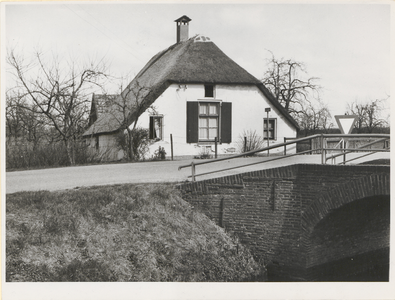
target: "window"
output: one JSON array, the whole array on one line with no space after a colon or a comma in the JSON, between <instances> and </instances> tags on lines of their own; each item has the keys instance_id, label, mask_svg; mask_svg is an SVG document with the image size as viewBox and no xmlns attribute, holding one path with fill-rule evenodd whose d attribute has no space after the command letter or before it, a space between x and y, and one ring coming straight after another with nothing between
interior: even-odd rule
<instances>
[{"instance_id":1,"label":"window","mask_svg":"<svg viewBox=\"0 0 395 300\"><path fill-rule=\"evenodd\" d=\"M219 121L219 112L218 103L199 103L199 141L214 141L215 138L218 137Z\"/></svg>"},{"instance_id":2,"label":"window","mask_svg":"<svg viewBox=\"0 0 395 300\"><path fill-rule=\"evenodd\" d=\"M204 86L205 88L205 97L214 98L214 85L206 85Z\"/></svg>"},{"instance_id":3,"label":"window","mask_svg":"<svg viewBox=\"0 0 395 300\"><path fill-rule=\"evenodd\" d=\"M209 142L213 143L216 136L218 139L219 143L231 143L232 133L232 103L226 102L209 102L187 101L187 120L186 137L187 143Z\"/></svg>"},{"instance_id":4,"label":"window","mask_svg":"<svg viewBox=\"0 0 395 300\"><path fill-rule=\"evenodd\" d=\"M276 119L270 119L269 117L269 139L273 140L276 139ZM265 140L267 140L268 131L267 126L268 119L264 119L264 126L263 135Z\"/></svg>"},{"instance_id":5,"label":"window","mask_svg":"<svg viewBox=\"0 0 395 300\"><path fill-rule=\"evenodd\" d=\"M149 137L150 139L159 140L157 139L162 140L163 138L163 116L150 116L149 135Z\"/></svg>"},{"instance_id":6,"label":"window","mask_svg":"<svg viewBox=\"0 0 395 300\"><path fill-rule=\"evenodd\" d=\"M96 150L99 150L99 136L96 136L95 139L95 146Z\"/></svg>"}]
</instances>

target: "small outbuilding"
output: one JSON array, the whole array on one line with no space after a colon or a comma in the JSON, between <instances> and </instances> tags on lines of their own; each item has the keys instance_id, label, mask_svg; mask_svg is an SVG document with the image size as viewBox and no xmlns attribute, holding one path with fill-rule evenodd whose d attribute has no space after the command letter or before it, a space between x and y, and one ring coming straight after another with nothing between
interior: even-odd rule
<instances>
[{"instance_id":1,"label":"small outbuilding","mask_svg":"<svg viewBox=\"0 0 395 300\"><path fill-rule=\"evenodd\" d=\"M152 58L121 93L117 96L93 98L90 125L84 136L97 153L105 153L108 160L122 159L123 153L117 146L117 137L120 131L125 129L124 125L133 126L137 120L137 127L149 129L149 137L151 141L149 157L161 146L169 156L171 152L170 136L172 136L174 156L194 156L214 151L215 139L218 143L218 154L228 154L237 152L240 147L239 143L247 132L253 133L271 144L284 142L284 138L295 138L299 128L296 122L261 82L241 67L220 50L208 37L198 35L188 38L190 17L184 16L176 20L177 42ZM105 102L106 106L99 115L99 102ZM287 148L287 152L296 151ZM269 118L267 112L270 107Z\"/></svg>"}]
</instances>

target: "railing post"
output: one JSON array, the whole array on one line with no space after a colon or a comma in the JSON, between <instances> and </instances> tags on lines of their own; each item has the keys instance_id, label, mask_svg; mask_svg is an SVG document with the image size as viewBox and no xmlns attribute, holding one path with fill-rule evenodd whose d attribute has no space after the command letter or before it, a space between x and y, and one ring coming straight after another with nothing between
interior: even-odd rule
<instances>
[{"instance_id":1,"label":"railing post","mask_svg":"<svg viewBox=\"0 0 395 300\"><path fill-rule=\"evenodd\" d=\"M195 181L195 166L194 162L191 163L192 175L192 181Z\"/></svg>"},{"instance_id":2,"label":"railing post","mask_svg":"<svg viewBox=\"0 0 395 300\"><path fill-rule=\"evenodd\" d=\"M170 134L171 148L171 159L173 162L173 139L172 134Z\"/></svg>"},{"instance_id":3,"label":"railing post","mask_svg":"<svg viewBox=\"0 0 395 300\"><path fill-rule=\"evenodd\" d=\"M286 145L284 145L284 157L286 154ZM284 137L284 143L286 143L286 139L288 138Z\"/></svg>"},{"instance_id":4,"label":"railing post","mask_svg":"<svg viewBox=\"0 0 395 300\"><path fill-rule=\"evenodd\" d=\"M322 133L321 136L321 164L325 164L325 159L324 155L325 157L324 150L324 137Z\"/></svg>"},{"instance_id":5,"label":"railing post","mask_svg":"<svg viewBox=\"0 0 395 300\"><path fill-rule=\"evenodd\" d=\"M247 147L247 137L244 137L244 152L247 152L247 149L246 151Z\"/></svg>"},{"instance_id":6,"label":"railing post","mask_svg":"<svg viewBox=\"0 0 395 300\"><path fill-rule=\"evenodd\" d=\"M312 148L313 143L312 139L309 140L310 144L310 150L314 150ZM314 153L311 151L310 154L311 155Z\"/></svg>"},{"instance_id":7,"label":"railing post","mask_svg":"<svg viewBox=\"0 0 395 300\"><path fill-rule=\"evenodd\" d=\"M217 159L217 147L218 139L219 138L215 137L215 159Z\"/></svg>"}]
</instances>

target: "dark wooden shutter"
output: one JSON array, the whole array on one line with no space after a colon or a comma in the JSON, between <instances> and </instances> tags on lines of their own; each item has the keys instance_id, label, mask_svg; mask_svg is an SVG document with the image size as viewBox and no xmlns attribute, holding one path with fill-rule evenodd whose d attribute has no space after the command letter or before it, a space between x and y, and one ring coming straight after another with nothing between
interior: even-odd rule
<instances>
[{"instance_id":1,"label":"dark wooden shutter","mask_svg":"<svg viewBox=\"0 0 395 300\"><path fill-rule=\"evenodd\" d=\"M198 102L187 102L187 143L197 143L198 141L198 111L199 107L198 106Z\"/></svg>"},{"instance_id":2,"label":"dark wooden shutter","mask_svg":"<svg viewBox=\"0 0 395 300\"><path fill-rule=\"evenodd\" d=\"M221 142L224 143L231 143L232 123L232 103L224 102L222 103L221 112Z\"/></svg>"},{"instance_id":3,"label":"dark wooden shutter","mask_svg":"<svg viewBox=\"0 0 395 300\"><path fill-rule=\"evenodd\" d=\"M154 138L153 134L154 126L154 119L151 115L150 117L149 124L149 139L153 139Z\"/></svg>"}]
</instances>

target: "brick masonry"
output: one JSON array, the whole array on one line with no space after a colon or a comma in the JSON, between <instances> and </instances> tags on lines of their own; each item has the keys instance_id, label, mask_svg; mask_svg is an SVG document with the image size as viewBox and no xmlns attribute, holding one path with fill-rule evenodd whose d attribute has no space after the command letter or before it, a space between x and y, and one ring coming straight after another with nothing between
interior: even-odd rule
<instances>
[{"instance_id":1,"label":"brick masonry","mask_svg":"<svg viewBox=\"0 0 395 300\"><path fill-rule=\"evenodd\" d=\"M316 251L320 246L315 238L317 234L316 230L322 222L335 210L344 207L348 204L360 199L368 198L374 201L375 196L387 195L389 200L390 188L390 166L346 165L326 165L300 164L278 168L269 169L195 182L179 185L184 199L202 211L218 224L239 237L242 242L248 244L256 256L264 259L270 270L276 277L288 280L306 280L309 276L307 271L324 262L320 251ZM389 236L383 228L389 228L389 218L388 223L379 228L382 232L382 238L377 246L381 248L389 245ZM346 250L347 255L364 252L365 243L359 242L357 250ZM363 239L368 240L376 234L374 230L365 234L359 234ZM340 259L335 253L331 259ZM338 214L343 219L348 214ZM378 250L370 247L367 251ZM343 247L356 247L350 244Z\"/></svg>"}]
</instances>

